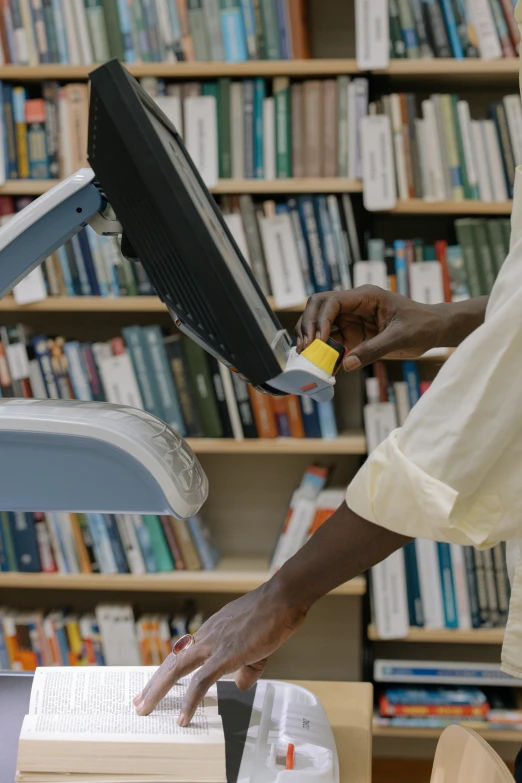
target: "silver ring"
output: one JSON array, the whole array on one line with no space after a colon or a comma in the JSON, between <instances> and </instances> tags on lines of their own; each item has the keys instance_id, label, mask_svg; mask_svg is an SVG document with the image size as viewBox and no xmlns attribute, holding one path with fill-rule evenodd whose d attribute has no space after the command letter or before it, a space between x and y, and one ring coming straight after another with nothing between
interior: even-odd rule
<instances>
[{"instance_id":1,"label":"silver ring","mask_svg":"<svg viewBox=\"0 0 522 783\"><path fill-rule=\"evenodd\" d=\"M193 635L187 634L178 639L174 644L172 648L172 652L174 656L176 656L190 648L195 642Z\"/></svg>"}]
</instances>

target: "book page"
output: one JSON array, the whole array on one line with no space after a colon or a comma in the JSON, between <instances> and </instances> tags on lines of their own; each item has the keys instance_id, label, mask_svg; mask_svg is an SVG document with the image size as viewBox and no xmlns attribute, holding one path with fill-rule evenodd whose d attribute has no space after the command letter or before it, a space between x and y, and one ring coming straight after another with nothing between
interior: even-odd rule
<instances>
[{"instance_id":1,"label":"book page","mask_svg":"<svg viewBox=\"0 0 522 783\"><path fill-rule=\"evenodd\" d=\"M119 715L139 719L135 713L133 698L141 692L158 667L43 667L36 670L32 687L29 711L30 716L42 715L63 716L112 716ZM193 675L181 680L160 703L150 717L165 719L165 727L176 721L180 711L182 700ZM196 712L195 718L202 716L211 717L218 716L217 687L213 686Z\"/></svg>"}]
</instances>

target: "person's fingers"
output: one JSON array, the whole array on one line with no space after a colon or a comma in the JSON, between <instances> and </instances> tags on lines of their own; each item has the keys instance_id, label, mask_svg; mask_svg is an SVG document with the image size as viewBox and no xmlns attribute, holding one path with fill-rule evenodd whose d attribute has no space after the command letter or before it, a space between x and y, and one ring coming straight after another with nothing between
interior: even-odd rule
<instances>
[{"instance_id":1,"label":"person's fingers","mask_svg":"<svg viewBox=\"0 0 522 783\"><path fill-rule=\"evenodd\" d=\"M405 338L404 329L398 324L392 325L386 328L380 333L374 337L368 340L363 342L350 352L343 360L343 368L347 371L352 371L359 368L367 366L404 347Z\"/></svg>"},{"instance_id":2,"label":"person's fingers","mask_svg":"<svg viewBox=\"0 0 522 783\"><path fill-rule=\"evenodd\" d=\"M304 312L298 322L296 329L298 339L297 348L298 352L302 351L316 338L317 334L316 321L323 302L329 294L314 294L308 301Z\"/></svg>"},{"instance_id":3,"label":"person's fingers","mask_svg":"<svg viewBox=\"0 0 522 783\"><path fill-rule=\"evenodd\" d=\"M332 296L323 301L316 318L315 329L316 327L316 336L320 339L324 341L328 340L334 323L341 311L341 304L339 300L336 296Z\"/></svg>"},{"instance_id":4,"label":"person's fingers","mask_svg":"<svg viewBox=\"0 0 522 783\"><path fill-rule=\"evenodd\" d=\"M206 661L206 662L192 678L183 700L180 715L178 719L178 725L184 727L188 726L197 708L204 698L208 691L220 678L226 671L225 657L221 656L217 652Z\"/></svg>"},{"instance_id":5,"label":"person's fingers","mask_svg":"<svg viewBox=\"0 0 522 783\"><path fill-rule=\"evenodd\" d=\"M268 659L264 659L253 664L243 666L235 673L235 682L237 687L241 690L248 690L256 684L262 675Z\"/></svg>"},{"instance_id":6,"label":"person's fingers","mask_svg":"<svg viewBox=\"0 0 522 783\"><path fill-rule=\"evenodd\" d=\"M139 716L149 715L175 684L183 677L191 673L203 664L208 657L208 650L204 644L196 644L177 656L170 654L165 660L145 687L138 701L135 700L135 708Z\"/></svg>"}]
</instances>

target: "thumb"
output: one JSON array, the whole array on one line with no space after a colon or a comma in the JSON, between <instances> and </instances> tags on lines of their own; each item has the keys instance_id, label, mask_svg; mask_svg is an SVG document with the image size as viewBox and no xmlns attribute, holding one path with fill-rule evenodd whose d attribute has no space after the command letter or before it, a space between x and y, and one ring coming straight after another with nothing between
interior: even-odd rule
<instances>
[{"instance_id":1,"label":"thumb","mask_svg":"<svg viewBox=\"0 0 522 783\"><path fill-rule=\"evenodd\" d=\"M248 690L254 686L262 676L264 669L266 665L267 659L262 660L250 665L244 665L236 672L235 677L236 686L241 690Z\"/></svg>"},{"instance_id":2,"label":"thumb","mask_svg":"<svg viewBox=\"0 0 522 783\"><path fill-rule=\"evenodd\" d=\"M343 361L343 368L349 372L369 365L398 350L405 348L404 332L399 325L386 327L381 333L370 339L361 343L346 356Z\"/></svg>"}]
</instances>

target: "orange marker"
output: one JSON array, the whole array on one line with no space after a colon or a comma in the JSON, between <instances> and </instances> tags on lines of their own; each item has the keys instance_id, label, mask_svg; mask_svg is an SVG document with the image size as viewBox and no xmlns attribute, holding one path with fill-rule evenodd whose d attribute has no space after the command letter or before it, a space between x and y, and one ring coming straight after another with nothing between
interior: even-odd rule
<instances>
[{"instance_id":1,"label":"orange marker","mask_svg":"<svg viewBox=\"0 0 522 783\"><path fill-rule=\"evenodd\" d=\"M286 770L294 770L295 751L295 747L292 743L288 745L286 760Z\"/></svg>"}]
</instances>

